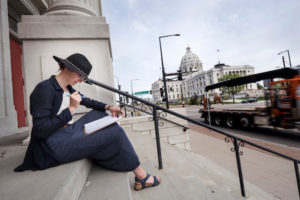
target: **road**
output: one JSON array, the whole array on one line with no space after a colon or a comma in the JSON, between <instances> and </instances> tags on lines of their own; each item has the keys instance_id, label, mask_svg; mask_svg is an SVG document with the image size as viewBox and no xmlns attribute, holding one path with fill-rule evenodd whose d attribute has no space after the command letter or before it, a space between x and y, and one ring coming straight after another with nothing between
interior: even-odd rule
<instances>
[{"instance_id":1,"label":"road","mask_svg":"<svg viewBox=\"0 0 300 200\"><path fill-rule=\"evenodd\" d=\"M231 129L226 127L222 127L212 126L217 128L230 133L237 136L266 146L271 146L273 150L284 149L282 153L286 153L291 156L295 156L300 158L300 131L293 131L281 129L263 128L256 128L244 130L240 129ZM264 102L258 102L251 104L237 104L217 105L213 105L214 108L243 108L247 107L248 108L260 106L264 106ZM187 115L192 118L201 122L204 122L204 119L200 118L200 114L198 112L200 106L193 106L191 107L187 107ZM188 125L195 130L197 130L197 126L192 124ZM291 148L294 153L291 153Z\"/></svg>"}]
</instances>

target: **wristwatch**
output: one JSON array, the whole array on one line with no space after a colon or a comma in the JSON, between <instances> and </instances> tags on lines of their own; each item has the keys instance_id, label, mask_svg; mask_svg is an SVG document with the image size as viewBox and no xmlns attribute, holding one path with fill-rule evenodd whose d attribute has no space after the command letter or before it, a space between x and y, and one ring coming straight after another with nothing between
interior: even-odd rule
<instances>
[{"instance_id":1,"label":"wristwatch","mask_svg":"<svg viewBox=\"0 0 300 200\"><path fill-rule=\"evenodd\" d=\"M109 108L113 106L109 105L107 106L107 110L111 109Z\"/></svg>"}]
</instances>

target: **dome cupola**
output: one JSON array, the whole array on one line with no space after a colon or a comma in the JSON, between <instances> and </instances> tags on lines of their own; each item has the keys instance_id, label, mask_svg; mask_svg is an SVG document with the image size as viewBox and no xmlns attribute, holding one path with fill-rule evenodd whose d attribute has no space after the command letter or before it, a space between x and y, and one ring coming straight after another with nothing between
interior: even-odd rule
<instances>
[{"instance_id":1,"label":"dome cupola","mask_svg":"<svg viewBox=\"0 0 300 200\"><path fill-rule=\"evenodd\" d=\"M196 54L192 52L190 46L187 46L185 55L182 57L180 66L180 70L183 72L193 72L197 71L201 72L203 71L202 64L202 63Z\"/></svg>"}]
</instances>

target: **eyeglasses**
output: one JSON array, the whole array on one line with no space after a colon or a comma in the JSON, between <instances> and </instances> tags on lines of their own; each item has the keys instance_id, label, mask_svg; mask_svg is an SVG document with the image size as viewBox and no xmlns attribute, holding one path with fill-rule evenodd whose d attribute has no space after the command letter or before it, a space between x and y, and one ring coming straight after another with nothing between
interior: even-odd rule
<instances>
[{"instance_id":1,"label":"eyeglasses","mask_svg":"<svg viewBox=\"0 0 300 200\"><path fill-rule=\"evenodd\" d=\"M86 79L86 77L80 74L78 75L80 75L80 79L83 81L87 80Z\"/></svg>"}]
</instances>

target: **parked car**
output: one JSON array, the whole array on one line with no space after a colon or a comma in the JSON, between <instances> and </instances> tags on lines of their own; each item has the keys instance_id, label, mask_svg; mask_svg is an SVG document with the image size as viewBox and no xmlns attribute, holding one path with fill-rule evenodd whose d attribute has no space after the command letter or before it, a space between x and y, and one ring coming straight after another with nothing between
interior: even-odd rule
<instances>
[{"instance_id":1,"label":"parked car","mask_svg":"<svg viewBox=\"0 0 300 200\"><path fill-rule=\"evenodd\" d=\"M252 103L257 102L257 99L255 98L247 98L249 99L245 99L240 102L242 103Z\"/></svg>"}]
</instances>

